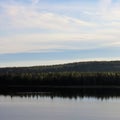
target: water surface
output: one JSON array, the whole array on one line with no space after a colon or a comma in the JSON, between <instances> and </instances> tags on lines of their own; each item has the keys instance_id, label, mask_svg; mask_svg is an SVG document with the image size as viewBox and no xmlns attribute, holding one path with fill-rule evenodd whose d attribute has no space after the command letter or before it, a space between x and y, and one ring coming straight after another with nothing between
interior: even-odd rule
<instances>
[{"instance_id":1,"label":"water surface","mask_svg":"<svg viewBox=\"0 0 120 120\"><path fill-rule=\"evenodd\" d=\"M25 93L27 94L11 95L0 95L0 119L3 120L120 120L120 98L118 97L113 96L108 98L100 98L93 96L82 96L68 97L64 97L50 93L38 93L40 94L34 93L29 93L31 94Z\"/></svg>"}]
</instances>

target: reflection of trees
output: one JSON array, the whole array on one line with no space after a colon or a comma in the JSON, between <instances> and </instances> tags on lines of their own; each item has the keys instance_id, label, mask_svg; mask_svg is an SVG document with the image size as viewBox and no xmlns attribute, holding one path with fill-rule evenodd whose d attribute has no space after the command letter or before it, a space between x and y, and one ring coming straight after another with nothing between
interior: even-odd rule
<instances>
[{"instance_id":1,"label":"reflection of trees","mask_svg":"<svg viewBox=\"0 0 120 120\"><path fill-rule=\"evenodd\" d=\"M102 99L104 98L115 97L120 97L120 73L118 72L90 73L70 72L64 72L54 73L49 72L51 73L16 73L8 73L0 74L0 93L3 94L9 94L13 96L16 95L25 96L22 94L17 94L20 93L20 92L23 93L25 92L32 93L32 94L26 94L26 96L48 96L52 98L56 97L69 98L76 98L81 97L79 98L88 97L94 97ZM36 95L35 93L33 94L33 92L36 92ZM37 93L39 92L40 94ZM42 94L40 93L43 92Z\"/></svg>"},{"instance_id":2,"label":"reflection of trees","mask_svg":"<svg viewBox=\"0 0 120 120\"><path fill-rule=\"evenodd\" d=\"M82 99L86 97L89 98L94 97L94 98L103 100L104 99L115 98L119 98L120 96L120 88L61 88L63 89L59 88L53 88L45 89L45 88L41 90L39 88L39 92L17 92L15 91L11 93L12 92L5 92L0 94L5 95L10 95L12 97L16 96L21 97L39 98L40 97L51 97L49 98L53 99L57 97L61 98L65 99L63 98L75 99L79 98Z\"/></svg>"}]
</instances>

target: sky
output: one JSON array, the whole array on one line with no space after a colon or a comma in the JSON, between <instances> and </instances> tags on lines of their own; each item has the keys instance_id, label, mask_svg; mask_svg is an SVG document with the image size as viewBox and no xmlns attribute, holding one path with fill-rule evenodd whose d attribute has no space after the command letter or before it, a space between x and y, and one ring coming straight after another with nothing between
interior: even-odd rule
<instances>
[{"instance_id":1,"label":"sky","mask_svg":"<svg viewBox=\"0 0 120 120\"><path fill-rule=\"evenodd\" d=\"M0 67L26 66L42 65L59 64L71 62L88 61L93 60L91 61L112 60L120 60L120 53L119 55L120 49L120 0L0 0Z\"/></svg>"}]
</instances>

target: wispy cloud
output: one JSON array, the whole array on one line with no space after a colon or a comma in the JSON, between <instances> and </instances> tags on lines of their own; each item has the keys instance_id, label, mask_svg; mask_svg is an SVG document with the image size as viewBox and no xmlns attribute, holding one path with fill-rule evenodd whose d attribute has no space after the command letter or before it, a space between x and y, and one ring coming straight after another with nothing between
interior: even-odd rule
<instances>
[{"instance_id":1,"label":"wispy cloud","mask_svg":"<svg viewBox=\"0 0 120 120\"><path fill-rule=\"evenodd\" d=\"M36 51L41 52L59 49L90 49L104 47L108 45L108 47L110 43L113 44L113 42L118 42L118 38L120 37L119 33L115 33L116 35L111 31L113 34L114 35L109 35L110 32L108 33L104 31L101 31L101 33L97 31L96 33L92 34L91 33L85 34L74 33L70 34L64 33L59 33L53 34L55 33L50 33L46 35L46 33L39 34L35 34L17 35L11 36L10 38L8 37L1 37L0 40L1 42L0 53L12 53L29 52ZM14 44L14 47L10 47L8 46L13 46Z\"/></svg>"},{"instance_id":2,"label":"wispy cloud","mask_svg":"<svg viewBox=\"0 0 120 120\"><path fill-rule=\"evenodd\" d=\"M9 0L3 1L0 1L0 54L14 53L35 52L46 52L50 51L67 50L84 50L100 48L115 47L120 47L119 41L120 35L119 33L120 29L120 1L112 0L104 0L88 1L90 0L85 1L81 1L77 0L73 1L72 0L68 1L55 1L49 2L49 0L29 0L23 1L25 0L18 1L14 0L10 1Z\"/></svg>"},{"instance_id":3,"label":"wispy cloud","mask_svg":"<svg viewBox=\"0 0 120 120\"><path fill-rule=\"evenodd\" d=\"M100 6L102 11L105 12L109 10L111 6L112 0L100 0Z\"/></svg>"},{"instance_id":4,"label":"wispy cloud","mask_svg":"<svg viewBox=\"0 0 120 120\"><path fill-rule=\"evenodd\" d=\"M34 4L38 4L40 0L32 0L33 5Z\"/></svg>"},{"instance_id":5,"label":"wispy cloud","mask_svg":"<svg viewBox=\"0 0 120 120\"><path fill-rule=\"evenodd\" d=\"M6 16L7 14L11 27L14 27L19 29L22 28L39 28L58 31L64 31L62 32L68 31L66 32L72 31L72 32L76 30L76 31L81 29L83 27L89 27L97 25L94 23L83 20L77 18L73 18L68 16L55 13L40 11L36 10L33 6L33 8L31 7L19 6L7 5L9 6L5 6Z\"/></svg>"}]
</instances>

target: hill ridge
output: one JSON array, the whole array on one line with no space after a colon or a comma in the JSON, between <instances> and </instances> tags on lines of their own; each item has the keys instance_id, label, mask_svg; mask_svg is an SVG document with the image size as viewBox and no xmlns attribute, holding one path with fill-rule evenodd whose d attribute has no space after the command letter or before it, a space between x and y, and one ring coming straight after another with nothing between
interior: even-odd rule
<instances>
[{"instance_id":1,"label":"hill ridge","mask_svg":"<svg viewBox=\"0 0 120 120\"><path fill-rule=\"evenodd\" d=\"M116 61L94 61L80 62L76 62L63 64L53 65L46 65L38 66L22 67L14 67L0 68L0 73L13 73L11 72L19 73L23 72L24 73L32 73L47 72L119 72L120 70L120 61L118 60Z\"/></svg>"}]
</instances>

